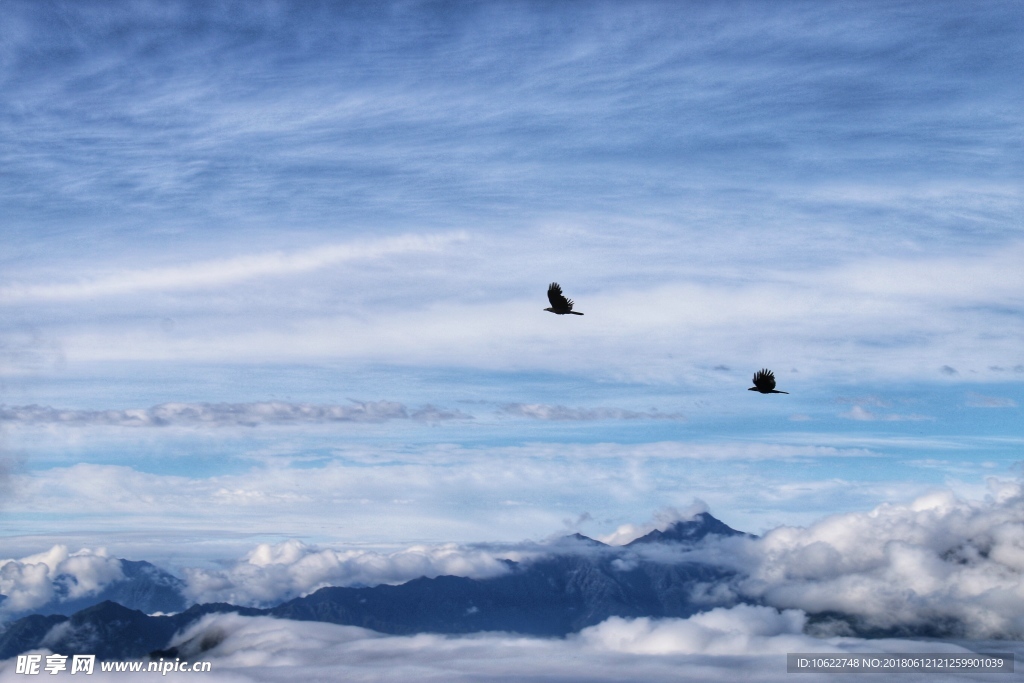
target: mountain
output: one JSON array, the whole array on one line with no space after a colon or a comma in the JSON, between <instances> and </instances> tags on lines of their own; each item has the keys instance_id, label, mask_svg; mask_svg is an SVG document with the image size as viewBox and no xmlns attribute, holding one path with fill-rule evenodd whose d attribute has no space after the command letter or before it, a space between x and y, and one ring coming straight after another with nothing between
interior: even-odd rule
<instances>
[{"instance_id":1,"label":"mountain","mask_svg":"<svg viewBox=\"0 0 1024 683\"><path fill-rule=\"evenodd\" d=\"M61 615L50 615L46 616L35 614L23 618L9 624L0 635L0 660L9 658L26 651L40 647L45 638L55 626L68 621L68 617Z\"/></svg>"},{"instance_id":2,"label":"mountain","mask_svg":"<svg viewBox=\"0 0 1024 683\"><path fill-rule=\"evenodd\" d=\"M697 543L709 535L732 536L750 536L749 534L733 529L708 513L702 512L697 515L693 521L677 521L663 531L655 530L625 545L628 546L653 543Z\"/></svg>"},{"instance_id":3,"label":"mountain","mask_svg":"<svg viewBox=\"0 0 1024 683\"><path fill-rule=\"evenodd\" d=\"M508 573L483 580L452 576L416 579L397 586L328 587L268 609L243 608L223 603L196 605L173 616L150 616L110 600L67 615L32 615L11 623L0 635L0 660L43 645L60 654L95 653L100 659L121 659L145 656L175 656L176 648L167 649L172 635L208 613L227 612L358 626L389 634L439 633L458 634L486 631L504 631L539 636L564 636L601 622L610 617L687 617L711 607L735 603L709 600L710 589L731 581L735 575L727 569L695 562L647 560L640 548L612 547L576 533L551 545L551 554L528 562L506 561ZM692 521L676 523L664 531L655 531L629 545L694 543L710 535L742 535L705 512ZM123 593L134 601L153 604L169 595L153 586L176 590L176 586L143 567L136 567L137 590ZM200 651L216 640L199 635Z\"/></svg>"}]
</instances>

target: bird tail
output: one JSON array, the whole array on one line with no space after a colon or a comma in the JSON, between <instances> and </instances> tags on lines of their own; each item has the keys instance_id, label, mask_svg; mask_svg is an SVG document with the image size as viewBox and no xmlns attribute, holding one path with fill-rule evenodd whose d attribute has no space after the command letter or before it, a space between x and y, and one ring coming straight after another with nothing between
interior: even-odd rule
<instances>
[{"instance_id":1,"label":"bird tail","mask_svg":"<svg viewBox=\"0 0 1024 683\"><path fill-rule=\"evenodd\" d=\"M576 315L580 315L580 316L584 315L583 313L574 311L570 311L570 313Z\"/></svg>"},{"instance_id":2,"label":"bird tail","mask_svg":"<svg viewBox=\"0 0 1024 683\"><path fill-rule=\"evenodd\" d=\"M789 394L789 392L775 390L774 389L772 393Z\"/></svg>"}]
</instances>

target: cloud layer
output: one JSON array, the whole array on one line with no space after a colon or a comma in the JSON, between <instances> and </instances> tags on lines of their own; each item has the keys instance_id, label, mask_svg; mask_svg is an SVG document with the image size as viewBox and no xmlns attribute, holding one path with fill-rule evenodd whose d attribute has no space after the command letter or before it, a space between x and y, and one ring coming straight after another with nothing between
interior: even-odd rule
<instances>
[{"instance_id":1,"label":"cloud layer","mask_svg":"<svg viewBox=\"0 0 1024 683\"><path fill-rule=\"evenodd\" d=\"M207 616L172 640L185 660L210 660L217 675L239 681L331 680L386 681L406 680L466 682L486 680L549 681L555 678L583 682L642 680L658 683L749 680L758 683L780 683L792 677L785 673L785 652L885 653L890 652L967 652L965 648L942 643L905 640L815 639L800 633L805 616L797 610L778 611L767 607L742 606L731 609L718 609L685 619L650 620L613 618L566 639L539 639L492 632L463 637L422 634L408 637L386 636L361 628L225 614ZM925 675L908 674L900 678L915 683L929 680ZM11 677L11 661L0 672L0 681ZM168 681L185 680L186 674L168 674ZM955 673L944 680L961 680Z\"/></svg>"},{"instance_id":2,"label":"cloud layer","mask_svg":"<svg viewBox=\"0 0 1024 683\"><path fill-rule=\"evenodd\" d=\"M245 426L331 423L340 422L382 422L395 419L404 420L438 421L456 419L473 419L468 415L459 411L448 411L428 405L413 410L398 402L384 401L352 401L351 405L326 405L298 404L275 401L238 404L182 403L168 403L145 409L107 410L67 410L41 406L0 406L0 422L23 424L137 427Z\"/></svg>"}]
</instances>

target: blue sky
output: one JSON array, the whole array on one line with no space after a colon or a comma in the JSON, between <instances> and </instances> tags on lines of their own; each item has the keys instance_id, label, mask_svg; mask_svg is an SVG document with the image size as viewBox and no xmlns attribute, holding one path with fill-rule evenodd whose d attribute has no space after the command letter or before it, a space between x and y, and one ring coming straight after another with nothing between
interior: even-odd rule
<instances>
[{"instance_id":1,"label":"blue sky","mask_svg":"<svg viewBox=\"0 0 1024 683\"><path fill-rule=\"evenodd\" d=\"M291 539L336 546L540 539L567 529L602 536L698 499L731 525L755 532L911 499L938 488L981 499L996 480L1017 480L1024 445L1024 300L1021 125L1022 16L1016 3L520 3L11 3L0 28L0 445L3 449L2 532L11 555L37 553L57 542L183 566L240 556L259 543ZM586 316L568 319L544 313L546 286L556 279ZM759 367L773 368L787 396L762 396L745 390Z\"/></svg>"}]
</instances>

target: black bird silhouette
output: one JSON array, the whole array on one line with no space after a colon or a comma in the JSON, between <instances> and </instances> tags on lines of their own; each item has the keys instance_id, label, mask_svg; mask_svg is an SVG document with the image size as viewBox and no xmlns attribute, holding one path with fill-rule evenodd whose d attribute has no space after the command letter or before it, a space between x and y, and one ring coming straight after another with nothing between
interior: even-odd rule
<instances>
[{"instance_id":1,"label":"black bird silhouette","mask_svg":"<svg viewBox=\"0 0 1024 683\"><path fill-rule=\"evenodd\" d=\"M563 295L561 287L557 282L553 282L549 286L547 294L551 306L543 310L560 315L570 314L579 315L584 315L583 313L572 310L574 302Z\"/></svg>"},{"instance_id":2,"label":"black bird silhouette","mask_svg":"<svg viewBox=\"0 0 1024 683\"><path fill-rule=\"evenodd\" d=\"M756 391L764 394L771 393L776 393L787 394L790 392L779 391L775 389L776 383L775 376L771 370L763 369L754 374L753 379L754 386L747 390Z\"/></svg>"}]
</instances>

